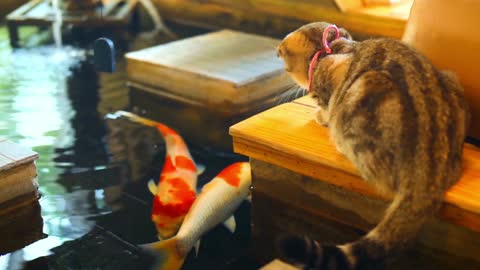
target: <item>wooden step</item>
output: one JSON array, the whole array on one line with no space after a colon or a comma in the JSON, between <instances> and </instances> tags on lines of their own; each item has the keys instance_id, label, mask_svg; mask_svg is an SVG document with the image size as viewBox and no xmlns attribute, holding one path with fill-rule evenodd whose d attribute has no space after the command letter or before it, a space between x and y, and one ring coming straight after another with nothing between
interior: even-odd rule
<instances>
[{"instance_id":1,"label":"wooden step","mask_svg":"<svg viewBox=\"0 0 480 270\"><path fill-rule=\"evenodd\" d=\"M294 84L284 70L282 61L276 57L276 47L280 41L275 39L228 30L222 30L137 51L126 54L127 64L127 75L130 87L131 107L144 116L167 124L178 130L189 141L198 142L207 146L219 144L224 148L231 148L231 139L228 133L228 127L254 114L278 104L280 94Z\"/></svg>"},{"instance_id":2,"label":"wooden step","mask_svg":"<svg viewBox=\"0 0 480 270\"><path fill-rule=\"evenodd\" d=\"M0 139L0 207L0 214L9 211L30 201L38 199L37 190L37 184L35 178L37 174L34 161L38 158L38 154L24 147L5 139Z\"/></svg>"},{"instance_id":3,"label":"wooden step","mask_svg":"<svg viewBox=\"0 0 480 270\"><path fill-rule=\"evenodd\" d=\"M354 230L368 231L379 221L390 199L380 196L374 189L361 179L354 165L337 151L330 141L327 129L314 122L314 105L309 96L296 101L278 106L256 115L231 127L230 132L233 138L235 152L251 157L254 191L252 221L254 229L253 234L259 236L267 231L276 231L271 226L270 219L282 224L291 222L287 228L291 232L322 235L316 231L321 225L314 223L319 216L347 226L344 230L345 234L329 235L340 242L355 239L352 235L359 234ZM464 171L460 181L445 194L445 201L436 223L425 230L420 241L423 245L470 258L476 258L480 248L480 183L480 149L466 143L464 150ZM274 207L282 208L283 213L275 214ZM279 206L270 205L271 201L279 201ZM265 209L270 209L266 218Z\"/></svg>"},{"instance_id":4,"label":"wooden step","mask_svg":"<svg viewBox=\"0 0 480 270\"><path fill-rule=\"evenodd\" d=\"M409 9L399 9L395 6L391 8L362 7L342 12L333 0L251 0L247 1L241 0L216 0L212 1L178 0L174 1L166 0L157 0L156 3L162 11L162 15L167 19L182 23L214 29L226 28L281 37L304 24L316 21L327 21L341 26L347 29L352 33L357 33L361 35L386 36L401 39L407 20Z\"/></svg>"},{"instance_id":5,"label":"wooden step","mask_svg":"<svg viewBox=\"0 0 480 270\"><path fill-rule=\"evenodd\" d=\"M214 110L227 114L232 115L247 111L266 99L276 95L292 84L291 80L284 71L282 61L276 57L276 47L281 42L275 39L228 30L224 30L181 40L133 52L126 53L127 65L127 76L129 81L138 84L149 86L160 95L169 95L174 99L197 104L206 107L214 106Z\"/></svg>"}]
</instances>

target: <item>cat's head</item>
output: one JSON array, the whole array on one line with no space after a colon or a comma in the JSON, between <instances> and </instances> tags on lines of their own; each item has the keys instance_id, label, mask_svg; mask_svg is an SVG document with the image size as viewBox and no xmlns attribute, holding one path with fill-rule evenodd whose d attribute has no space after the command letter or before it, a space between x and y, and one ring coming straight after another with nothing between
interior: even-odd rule
<instances>
[{"instance_id":1,"label":"cat's head","mask_svg":"<svg viewBox=\"0 0 480 270\"><path fill-rule=\"evenodd\" d=\"M302 87L307 88L308 82L308 70L310 61L316 52L323 49L322 40L323 33L326 28L331 25L331 23L323 22L315 22L303 26L286 36L277 48L277 53L278 57L282 58L285 63L285 69L294 80ZM340 37L352 40L351 35L343 28L339 28L340 32ZM328 36L327 40L330 42L334 39L335 35L332 31Z\"/></svg>"}]
</instances>

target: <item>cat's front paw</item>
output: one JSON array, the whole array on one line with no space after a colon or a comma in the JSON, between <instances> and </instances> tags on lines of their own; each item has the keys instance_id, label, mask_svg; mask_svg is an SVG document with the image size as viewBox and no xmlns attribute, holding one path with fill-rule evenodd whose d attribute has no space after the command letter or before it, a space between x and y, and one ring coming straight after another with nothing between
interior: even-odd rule
<instances>
[{"instance_id":1,"label":"cat's front paw","mask_svg":"<svg viewBox=\"0 0 480 270\"><path fill-rule=\"evenodd\" d=\"M325 127L328 127L328 122L327 120L328 118L325 111L323 109L319 108L317 108L315 112L315 121L319 124Z\"/></svg>"}]
</instances>

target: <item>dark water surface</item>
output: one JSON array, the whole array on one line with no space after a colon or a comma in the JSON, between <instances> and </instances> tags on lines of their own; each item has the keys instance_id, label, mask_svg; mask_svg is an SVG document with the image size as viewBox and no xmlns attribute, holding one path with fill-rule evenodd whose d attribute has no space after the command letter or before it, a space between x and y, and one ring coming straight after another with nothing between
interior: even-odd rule
<instances>
[{"instance_id":1,"label":"dark water surface","mask_svg":"<svg viewBox=\"0 0 480 270\"><path fill-rule=\"evenodd\" d=\"M13 50L9 47L8 38L5 27L0 27L0 135L38 152L40 156L36 163L38 174L42 227L37 229L44 233L44 237L27 246L0 257L0 269L146 269L151 263L151 258L140 251L135 245L156 241L156 231L150 220L151 202L152 198L146 186L149 179L157 179L162 167L165 151L162 138L153 130L130 122L125 119L107 119L105 115L116 110L128 108L125 67L120 51L118 59L117 72L113 74L99 74L94 71L89 50L70 45L58 49L53 45L39 45ZM249 203L244 203L237 212L237 233L231 234L220 225L203 238L198 258L190 254L183 269L257 269L248 252L250 230ZM208 150L192 145L191 152L197 162L206 165L207 171L200 176L199 183L203 184L212 178L226 165L246 158ZM27 219L21 222L31 222Z\"/></svg>"}]
</instances>

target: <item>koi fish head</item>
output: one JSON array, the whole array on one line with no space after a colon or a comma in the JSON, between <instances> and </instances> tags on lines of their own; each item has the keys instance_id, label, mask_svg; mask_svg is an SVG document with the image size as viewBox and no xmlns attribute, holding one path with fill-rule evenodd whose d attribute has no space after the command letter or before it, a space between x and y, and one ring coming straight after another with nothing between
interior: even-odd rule
<instances>
[{"instance_id":1,"label":"koi fish head","mask_svg":"<svg viewBox=\"0 0 480 270\"><path fill-rule=\"evenodd\" d=\"M217 177L218 177L224 180L225 182L234 187L239 187L243 182L247 181L251 182L251 173L250 164L247 162L237 162L223 169Z\"/></svg>"},{"instance_id":2,"label":"koi fish head","mask_svg":"<svg viewBox=\"0 0 480 270\"><path fill-rule=\"evenodd\" d=\"M152 212L152 220L155 224L159 235L163 238L167 238L173 236L177 231L183 220L196 198L196 192L181 178L167 178L162 180L160 190L154 198Z\"/></svg>"}]
</instances>

